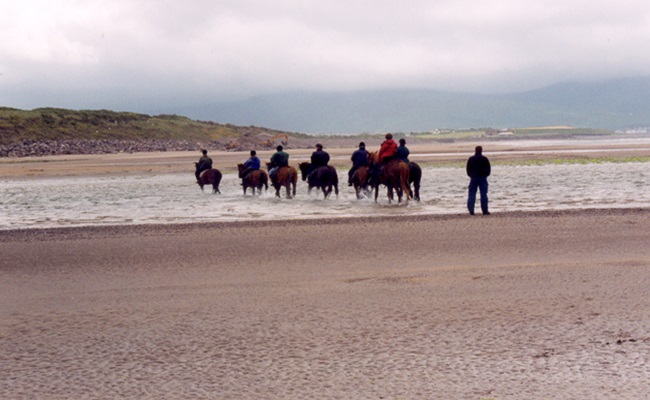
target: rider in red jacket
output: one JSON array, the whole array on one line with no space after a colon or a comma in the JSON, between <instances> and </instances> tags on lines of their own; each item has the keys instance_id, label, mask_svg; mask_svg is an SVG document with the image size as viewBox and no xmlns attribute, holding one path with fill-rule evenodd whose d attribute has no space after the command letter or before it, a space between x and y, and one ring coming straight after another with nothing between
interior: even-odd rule
<instances>
[{"instance_id":1,"label":"rider in red jacket","mask_svg":"<svg viewBox=\"0 0 650 400\"><path fill-rule=\"evenodd\" d=\"M393 138L392 134L388 133L385 137L386 140L382 143L378 155L378 161L380 165L387 163L395 154L397 150L397 145Z\"/></svg>"}]
</instances>

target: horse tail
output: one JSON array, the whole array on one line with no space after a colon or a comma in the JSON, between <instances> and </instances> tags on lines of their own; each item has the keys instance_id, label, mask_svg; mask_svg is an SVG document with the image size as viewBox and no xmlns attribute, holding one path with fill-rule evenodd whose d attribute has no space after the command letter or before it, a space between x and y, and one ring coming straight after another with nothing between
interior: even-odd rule
<instances>
[{"instance_id":1,"label":"horse tail","mask_svg":"<svg viewBox=\"0 0 650 400\"><path fill-rule=\"evenodd\" d=\"M268 175L266 172L262 171L261 170L260 176L260 180L263 185L264 185L265 191L268 191Z\"/></svg>"},{"instance_id":2,"label":"horse tail","mask_svg":"<svg viewBox=\"0 0 650 400\"><path fill-rule=\"evenodd\" d=\"M419 193L420 191L422 174L422 170L418 164L414 162L409 163L410 170L409 181L413 183L414 192L413 196L415 200L419 201L420 199Z\"/></svg>"},{"instance_id":3,"label":"horse tail","mask_svg":"<svg viewBox=\"0 0 650 400\"><path fill-rule=\"evenodd\" d=\"M335 168L333 167L331 167L333 175L333 184L335 192L335 194L338 198L339 195L338 182L338 175Z\"/></svg>"},{"instance_id":4,"label":"horse tail","mask_svg":"<svg viewBox=\"0 0 650 400\"><path fill-rule=\"evenodd\" d=\"M214 168L215 173L214 182L214 188L217 193L221 193L219 187L220 183L222 179L222 174L219 170L215 169Z\"/></svg>"},{"instance_id":5,"label":"horse tail","mask_svg":"<svg viewBox=\"0 0 650 400\"><path fill-rule=\"evenodd\" d=\"M400 179L400 185L403 192L406 193L407 200L413 197L409 182L409 166L407 163L403 162L402 163L405 167L406 168L401 168Z\"/></svg>"}]
</instances>

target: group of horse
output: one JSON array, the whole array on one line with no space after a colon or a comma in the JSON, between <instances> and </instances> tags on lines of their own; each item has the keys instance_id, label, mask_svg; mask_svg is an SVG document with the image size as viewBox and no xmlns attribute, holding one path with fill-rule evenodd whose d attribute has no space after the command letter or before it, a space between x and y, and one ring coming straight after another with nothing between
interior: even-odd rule
<instances>
[{"instance_id":1,"label":"group of horse","mask_svg":"<svg viewBox=\"0 0 650 400\"><path fill-rule=\"evenodd\" d=\"M418 164L395 159L391 160L384 165L379 165L376 153L369 153L368 160L370 165L360 167L355 171L351 179L357 198L370 197L374 190L374 199L377 203L380 185L386 186L389 204L394 200L394 192L397 192L398 202L402 202L402 198L420 200L420 187L422 171ZM280 167L271 181L266 170L255 170L248 173L244 176L244 164L238 164L239 177L242 181L244 195L251 189L253 195L262 193L262 187L266 192L270 181L276 192L276 197L280 198L281 189L286 188L286 198L295 198L298 175L296 168L292 166ZM326 200L333 191L338 198L339 191L338 184L338 175L335 167L329 165L316 168L312 173L311 164L303 161L299 166L302 180L307 182L309 195L314 188L321 191ZM200 174L198 183L201 189L208 185L212 185L214 193L220 193L219 185L223 176L219 170L213 168L204 171ZM272 165L267 162L267 170L271 171Z\"/></svg>"}]
</instances>

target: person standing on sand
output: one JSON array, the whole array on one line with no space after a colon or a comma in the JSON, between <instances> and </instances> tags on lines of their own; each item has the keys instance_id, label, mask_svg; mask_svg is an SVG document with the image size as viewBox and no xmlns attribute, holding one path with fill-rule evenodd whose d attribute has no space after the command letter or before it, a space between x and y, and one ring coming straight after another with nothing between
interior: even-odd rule
<instances>
[{"instance_id":1,"label":"person standing on sand","mask_svg":"<svg viewBox=\"0 0 650 400\"><path fill-rule=\"evenodd\" d=\"M490 176L491 170L491 166L488 158L482 155L482 146L476 146L474 155L469 158L467 162L466 169L467 174L470 178L468 198L467 206L470 214L473 215L475 214L474 210L476 197L477 188L480 192L480 202L483 215L490 215L488 208L488 184L487 177Z\"/></svg>"},{"instance_id":2,"label":"person standing on sand","mask_svg":"<svg viewBox=\"0 0 650 400\"><path fill-rule=\"evenodd\" d=\"M204 170L206 170L211 169L213 161L212 160L207 154L207 150L203 149L205 150L202 150L202 156L196 164L196 168L195 175L198 183L200 175Z\"/></svg>"}]
</instances>

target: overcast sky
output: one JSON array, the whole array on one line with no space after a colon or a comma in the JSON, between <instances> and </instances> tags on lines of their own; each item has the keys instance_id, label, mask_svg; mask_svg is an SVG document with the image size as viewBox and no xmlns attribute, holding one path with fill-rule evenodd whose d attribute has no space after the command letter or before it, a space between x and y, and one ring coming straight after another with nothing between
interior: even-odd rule
<instances>
[{"instance_id":1,"label":"overcast sky","mask_svg":"<svg viewBox=\"0 0 650 400\"><path fill-rule=\"evenodd\" d=\"M82 109L101 108L157 114L193 105L286 90L334 91L381 88L421 88L473 92L512 92L537 88L562 81L593 80L650 75L650 0L332 0L312 1L286 0L151 0L0 0L0 105L27 109L48 106Z\"/></svg>"}]
</instances>

